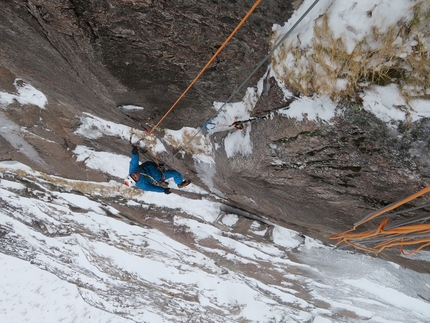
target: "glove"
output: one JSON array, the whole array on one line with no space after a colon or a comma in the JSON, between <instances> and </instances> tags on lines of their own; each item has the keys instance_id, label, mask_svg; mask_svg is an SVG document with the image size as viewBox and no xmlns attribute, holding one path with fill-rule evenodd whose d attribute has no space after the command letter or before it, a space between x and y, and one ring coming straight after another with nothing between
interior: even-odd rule
<instances>
[{"instance_id":1,"label":"glove","mask_svg":"<svg viewBox=\"0 0 430 323\"><path fill-rule=\"evenodd\" d=\"M138 154L138 147L136 145L132 145L132 154Z\"/></svg>"},{"instance_id":2,"label":"glove","mask_svg":"<svg viewBox=\"0 0 430 323\"><path fill-rule=\"evenodd\" d=\"M165 188L164 191L165 194L170 194L171 193L170 188Z\"/></svg>"}]
</instances>

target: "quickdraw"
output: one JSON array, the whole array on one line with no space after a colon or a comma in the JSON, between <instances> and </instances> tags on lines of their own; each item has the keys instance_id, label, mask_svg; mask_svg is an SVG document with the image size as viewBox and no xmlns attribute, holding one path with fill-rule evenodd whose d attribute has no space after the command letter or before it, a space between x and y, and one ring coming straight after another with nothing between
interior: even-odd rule
<instances>
[{"instance_id":1,"label":"quickdraw","mask_svg":"<svg viewBox=\"0 0 430 323\"><path fill-rule=\"evenodd\" d=\"M262 116L264 117L254 117L247 120L240 121L236 121L231 125L235 128L239 130L242 130L244 128L244 124L248 122L258 121L262 120L266 120L267 118L267 116Z\"/></svg>"},{"instance_id":2,"label":"quickdraw","mask_svg":"<svg viewBox=\"0 0 430 323\"><path fill-rule=\"evenodd\" d=\"M216 124L213 122L204 122L204 128L209 131L210 130L212 130L216 128Z\"/></svg>"},{"instance_id":3,"label":"quickdraw","mask_svg":"<svg viewBox=\"0 0 430 323\"><path fill-rule=\"evenodd\" d=\"M246 120L236 121L234 122L230 125L215 124L214 122L204 122L204 128L209 131L209 130L213 130L218 126L231 126L238 130L243 130L244 128L244 124L248 122L258 121L263 120L265 120L269 117L265 116L261 116L263 117L254 117Z\"/></svg>"}]
</instances>

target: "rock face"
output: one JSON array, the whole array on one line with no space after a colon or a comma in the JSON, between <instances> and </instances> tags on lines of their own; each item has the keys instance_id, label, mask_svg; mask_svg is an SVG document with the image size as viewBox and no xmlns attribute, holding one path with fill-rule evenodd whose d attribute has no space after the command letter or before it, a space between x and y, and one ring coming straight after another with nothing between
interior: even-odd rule
<instances>
[{"instance_id":1,"label":"rock face","mask_svg":"<svg viewBox=\"0 0 430 323\"><path fill-rule=\"evenodd\" d=\"M73 163L69 163L70 153L66 150L82 143L81 139L73 135L82 112L87 112L113 121L135 126L135 118L152 123L156 123L175 101L255 2L251 1L208 2L200 1L49 1L38 0L23 1L16 0L3 3L0 9L0 38L2 42L0 61L0 90L12 92L16 91L12 85L14 78L22 78L44 93L49 98L46 111L36 108L22 109L18 103L10 105L6 114L11 121L37 132L38 136L49 138L59 146L52 153L47 146L39 149L45 160L54 156L62 162L43 166L45 170L66 175L81 174ZM202 125L213 112L210 108L214 100L224 100L231 94L232 88L244 80L267 52L267 41L273 23L283 23L293 10L291 2L268 0L259 6L197 83L163 123L164 128L179 129L185 125L190 126ZM17 149L2 139L2 159L23 159L28 164L34 162L17 153ZM145 107L142 113L128 117L116 107L126 104L132 104ZM36 146L44 144L33 136L26 139ZM117 142L114 149L126 149L123 142ZM98 143L98 148L112 147L111 143ZM88 171L84 176L100 176ZM256 75L251 84L260 76Z\"/></svg>"},{"instance_id":2,"label":"rock face","mask_svg":"<svg viewBox=\"0 0 430 323\"><path fill-rule=\"evenodd\" d=\"M219 189L224 192L230 192L230 198L238 206L246 207L248 211L264 215L271 220L313 237L333 243L328 237L351 228L353 224L376 210L410 195L429 185L429 169L430 161L428 137L430 128L430 119L405 126L397 132L389 129L387 125L355 104L340 104L343 113L333 119L332 124L301 121L276 116L272 119L252 124L251 138L253 145L253 155L248 157L236 157L231 160L220 154L217 161L217 174L224 174L216 182ZM275 107L279 103L276 88L272 88L266 97L262 97L255 110L264 110L269 106ZM385 252L380 256L412 267L412 263L398 257L400 251L396 249ZM368 229L376 229L382 218L378 223L374 222ZM414 204L425 204L422 199ZM425 263L412 268L420 268ZM416 146L420 147L418 154Z\"/></svg>"},{"instance_id":3,"label":"rock face","mask_svg":"<svg viewBox=\"0 0 430 323\"><path fill-rule=\"evenodd\" d=\"M40 170L72 178L104 181L109 178L75 162L71 150L80 143L101 150L127 154L129 149L128 144L118 139L86 141L74 134L81 114L85 112L119 123L135 126L137 117L150 123L157 122L179 96L254 3L246 0L228 1L203 1L65 0L59 1L39 0L23 1L15 0L2 3L0 10L0 91L14 92L13 79L22 77L49 97L45 111L31 106L24 109L19 103L13 103L2 112L8 120L28 130L24 138L36 148L44 163L28 158L16 147L0 136L1 160L15 159ZM404 125L400 130L401 137L377 119L352 103L340 104L343 114L335 118L332 124L293 120L276 115L273 119L253 124L242 131L250 131L254 146L252 156L227 158L221 149L217 149L215 187L226 195L231 204L303 233L327 242L330 235L347 229L371 211L409 195L430 184L430 121L426 120L413 124ZM268 51L267 42L273 23L282 24L292 14L293 4L287 1L269 0L261 4L199 81L163 123L163 127L177 129L186 126L200 126L213 113L212 102L225 100L256 66ZM272 80L266 80L266 89L255 110L257 115L288 105ZM425 263L413 262L400 257L397 251L385 252L382 256L418 270L428 270ZM186 157L185 161L176 161L174 166L199 183L191 158ZM117 106L126 104L140 105L146 108L137 115L125 115ZM251 87L265 73L263 68L250 82ZM213 139L221 143L225 133L218 133Z\"/></svg>"},{"instance_id":4,"label":"rock face","mask_svg":"<svg viewBox=\"0 0 430 323\"><path fill-rule=\"evenodd\" d=\"M55 1L33 0L29 1L16 1L2 9L6 24L14 24L18 28L31 28L32 37L29 44L23 43L21 48L40 47L60 57L49 61L54 65L59 60L70 67L81 81L107 104L138 104L148 108L147 118L153 119L166 112L224 41L255 2L251 0L231 1L146 1L71 0ZM208 109L214 100L226 100L233 88L243 81L267 52L267 43L273 23L283 23L290 15L293 9L291 3L278 0L270 0L262 2L189 93L180 103L172 117L166 120L166 128L182 127L185 121L191 126L201 124L210 114ZM255 81L263 74L263 70L250 81Z\"/></svg>"}]
</instances>

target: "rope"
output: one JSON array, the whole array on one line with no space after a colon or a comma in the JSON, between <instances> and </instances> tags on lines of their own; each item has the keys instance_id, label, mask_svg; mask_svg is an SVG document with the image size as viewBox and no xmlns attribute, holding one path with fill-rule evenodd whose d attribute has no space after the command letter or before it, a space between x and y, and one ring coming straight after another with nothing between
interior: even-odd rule
<instances>
[{"instance_id":1,"label":"rope","mask_svg":"<svg viewBox=\"0 0 430 323\"><path fill-rule=\"evenodd\" d=\"M297 26L309 13L315 6L320 0L315 0L312 4L302 15L296 22L287 32L276 44L268 53L263 59L251 73L236 89L230 96L222 106L216 111L214 115L207 120L208 124L214 117L216 117L219 113L230 101L240 90L258 70L268 59L273 53L283 42L291 33ZM199 129L191 139L184 145L185 147L200 133L202 129ZM178 152L172 157L175 157L179 152Z\"/></svg>"},{"instance_id":2,"label":"rope","mask_svg":"<svg viewBox=\"0 0 430 323\"><path fill-rule=\"evenodd\" d=\"M382 209L365 217L365 218L355 223L354 224L354 229L358 226L380 215L396 208L399 206L411 201L425 194L430 191L430 186L400 201L393 203Z\"/></svg>"},{"instance_id":3,"label":"rope","mask_svg":"<svg viewBox=\"0 0 430 323\"><path fill-rule=\"evenodd\" d=\"M204 124L204 128L208 131L213 130L218 126L233 127L239 130L241 130L244 128L244 124L249 122L250 123L254 121L259 121L268 119L268 116L264 116L260 117L253 117L249 119L245 120L240 120L236 121L231 124L216 124L213 122L205 122Z\"/></svg>"},{"instance_id":4,"label":"rope","mask_svg":"<svg viewBox=\"0 0 430 323\"><path fill-rule=\"evenodd\" d=\"M185 95L194 84L213 61L227 44L234 35L248 18L255 9L259 4L262 0L257 0L253 6L243 18L240 22L232 32L227 38L221 46L207 63L199 73L185 90L171 107L161 119L151 130L149 133L151 134L167 116L179 102Z\"/></svg>"},{"instance_id":5,"label":"rope","mask_svg":"<svg viewBox=\"0 0 430 323\"><path fill-rule=\"evenodd\" d=\"M276 44L268 53L252 72L250 74L239 86L231 95L227 100L216 112L209 120L213 119L230 101L240 90L258 70L268 59L274 52L283 42L297 26L307 15L319 1L320 0L315 0L312 4L305 12L287 32Z\"/></svg>"},{"instance_id":6,"label":"rope","mask_svg":"<svg viewBox=\"0 0 430 323\"><path fill-rule=\"evenodd\" d=\"M353 228L330 237L330 239L338 239L337 245L344 243L359 249L374 253L378 253L386 248L396 246L400 246L401 252L405 255L409 256L417 252L430 244L430 223L411 224L417 222L422 222L429 219L430 215L426 214L418 216L387 226L388 218L384 218L376 230L369 230L357 233L353 233L359 226L373 219L413 200L429 192L430 192L430 186L400 201L391 204L379 210L368 215L364 218L354 224ZM406 210L393 213L392 215L411 211L427 207L430 205L427 203L417 207L410 208ZM407 254L403 251L403 246L408 245L417 245L422 244L411 252ZM374 247L365 247L370 244Z\"/></svg>"}]
</instances>

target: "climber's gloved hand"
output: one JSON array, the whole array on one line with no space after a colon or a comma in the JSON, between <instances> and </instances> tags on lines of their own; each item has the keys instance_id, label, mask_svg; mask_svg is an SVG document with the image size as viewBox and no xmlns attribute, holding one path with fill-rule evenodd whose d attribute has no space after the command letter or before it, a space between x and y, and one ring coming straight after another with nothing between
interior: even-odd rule
<instances>
[{"instance_id":1,"label":"climber's gloved hand","mask_svg":"<svg viewBox=\"0 0 430 323\"><path fill-rule=\"evenodd\" d=\"M169 194L173 192L170 191L170 188L165 188L164 191L165 194Z\"/></svg>"},{"instance_id":2,"label":"climber's gloved hand","mask_svg":"<svg viewBox=\"0 0 430 323\"><path fill-rule=\"evenodd\" d=\"M138 154L138 147L136 145L132 145L132 154Z\"/></svg>"}]
</instances>

